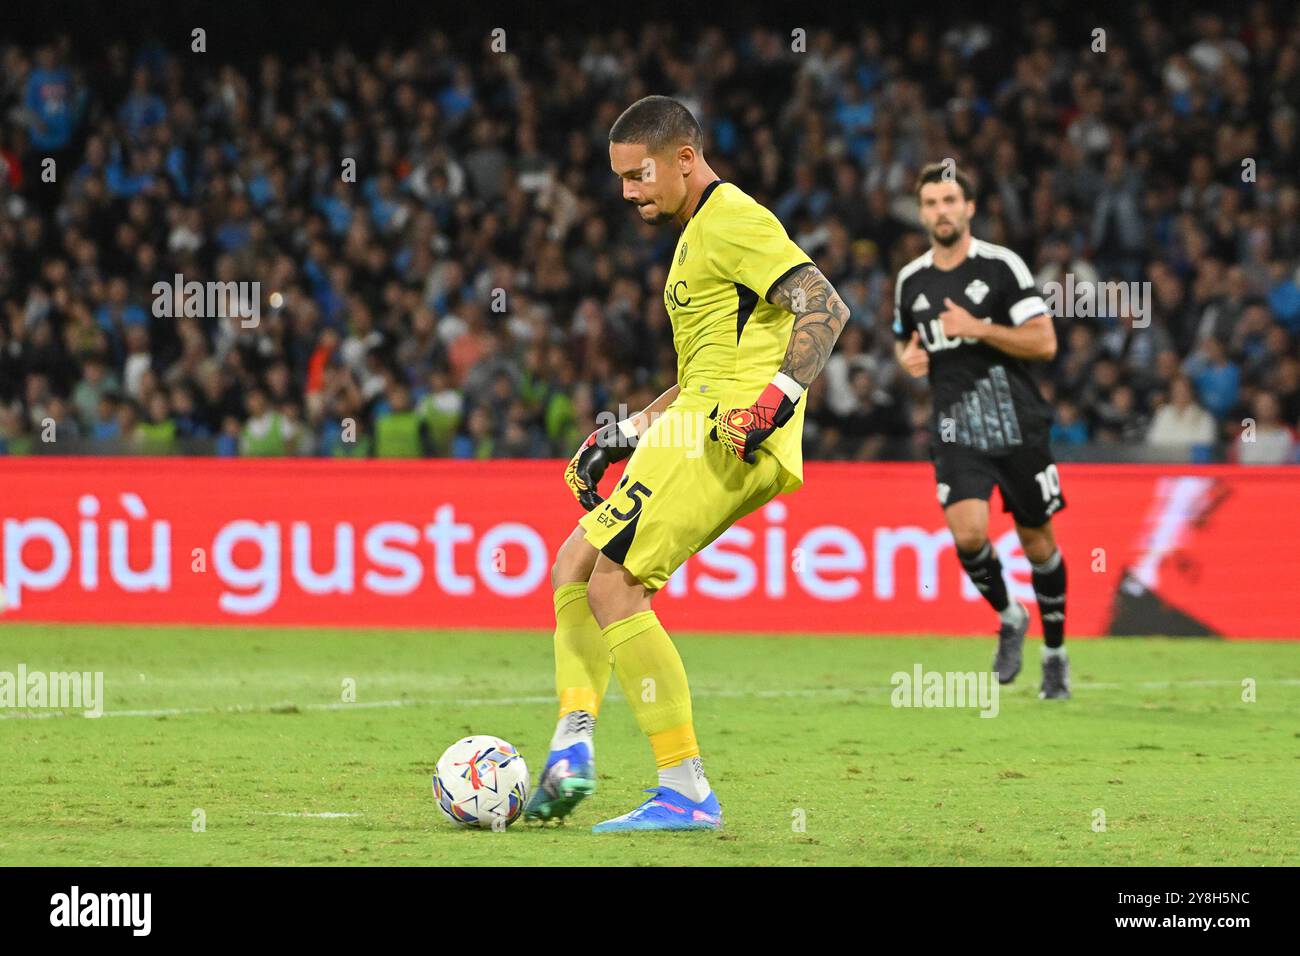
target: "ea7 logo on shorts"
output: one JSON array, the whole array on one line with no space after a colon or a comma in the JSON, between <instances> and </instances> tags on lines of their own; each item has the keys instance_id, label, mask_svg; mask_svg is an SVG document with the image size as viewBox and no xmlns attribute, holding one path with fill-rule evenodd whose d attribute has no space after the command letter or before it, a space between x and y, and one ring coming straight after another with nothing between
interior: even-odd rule
<instances>
[{"instance_id":1,"label":"ea7 logo on shorts","mask_svg":"<svg viewBox=\"0 0 1300 956\"><path fill-rule=\"evenodd\" d=\"M979 279L975 279L964 290L967 297L974 303L978 305L987 295L989 291L988 285Z\"/></svg>"},{"instance_id":2,"label":"ea7 logo on shorts","mask_svg":"<svg viewBox=\"0 0 1300 956\"><path fill-rule=\"evenodd\" d=\"M950 493L950 485L943 483L937 483L937 497L940 504L945 506Z\"/></svg>"}]
</instances>

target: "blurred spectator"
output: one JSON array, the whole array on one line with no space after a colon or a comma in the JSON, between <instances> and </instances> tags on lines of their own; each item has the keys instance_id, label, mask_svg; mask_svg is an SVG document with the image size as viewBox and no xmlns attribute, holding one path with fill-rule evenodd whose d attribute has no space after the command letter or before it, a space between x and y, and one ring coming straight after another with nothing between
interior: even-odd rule
<instances>
[{"instance_id":1,"label":"blurred spectator","mask_svg":"<svg viewBox=\"0 0 1300 956\"><path fill-rule=\"evenodd\" d=\"M1172 381L1169 399L1155 412L1147 438L1148 445L1164 447L1180 447L1203 446L1211 444L1215 438L1215 420L1206 410L1196 403L1191 382L1184 376L1180 376Z\"/></svg>"},{"instance_id":2,"label":"blurred spectator","mask_svg":"<svg viewBox=\"0 0 1300 956\"><path fill-rule=\"evenodd\" d=\"M222 421L221 432L216 444L217 454L222 457L233 457L241 454L241 438L242 432L239 420L229 415Z\"/></svg>"},{"instance_id":3,"label":"blurred spectator","mask_svg":"<svg viewBox=\"0 0 1300 956\"><path fill-rule=\"evenodd\" d=\"M32 443L30 435L26 433L21 415L16 409L6 406L0 406L0 450L7 454L14 455L21 455L30 454Z\"/></svg>"},{"instance_id":4,"label":"blurred spectator","mask_svg":"<svg viewBox=\"0 0 1300 956\"><path fill-rule=\"evenodd\" d=\"M147 419L136 426L134 437L141 453L153 455L164 455L173 453L176 447L177 423L171 418L167 397L162 391L156 391L150 396L147 407Z\"/></svg>"},{"instance_id":5,"label":"blurred spectator","mask_svg":"<svg viewBox=\"0 0 1300 956\"><path fill-rule=\"evenodd\" d=\"M1103 186L1093 207L1091 242L1099 269L1103 274L1116 277L1128 282L1137 282L1140 277L1145 239L1141 213L1141 183L1137 175L1129 169L1123 148L1114 148L1106 156ZM1089 101L1094 100L1100 91L1089 91Z\"/></svg>"},{"instance_id":6,"label":"blurred spectator","mask_svg":"<svg viewBox=\"0 0 1300 956\"><path fill-rule=\"evenodd\" d=\"M1295 462L1297 449L1296 432L1282 421L1277 397L1267 392L1257 395L1252 405L1253 421L1234 446L1237 461L1244 464L1282 464Z\"/></svg>"},{"instance_id":7,"label":"blurred spectator","mask_svg":"<svg viewBox=\"0 0 1300 956\"><path fill-rule=\"evenodd\" d=\"M450 452L451 444L462 417L464 406L463 395L451 386L450 374L446 368L436 367L430 372L427 392L421 399L417 411L427 426L429 443L432 453L437 456L445 456Z\"/></svg>"},{"instance_id":8,"label":"blurred spectator","mask_svg":"<svg viewBox=\"0 0 1300 956\"><path fill-rule=\"evenodd\" d=\"M423 456L428 443L426 423L412 407L409 390L402 385L393 385L387 393L387 409L376 415L375 434L375 456L380 457L410 458Z\"/></svg>"},{"instance_id":9,"label":"blurred spectator","mask_svg":"<svg viewBox=\"0 0 1300 956\"><path fill-rule=\"evenodd\" d=\"M1139 445L1143 442L1149 427L1149 420L1139 407L1136 393L1130 385L1121 384L1112 390L1107 400L1095 410L1096 430L1095 439L1102 442L1130 445Z\"/></svg>"},{"instance_id":10,"label":"blurred spectator","mask_svg":"<svg viewBox=\"0 0 1300 956\"><path fill-rule=\"evenodd\" d=\"M248 403L249 416L242 428L239 440L239 454L254 457L286 455L296 433L292 422L288 419L269 402L266 392L259 387L249 392Z\"/></svg>"},{"instance_id":11,"label":"blurred spectator","mask_svg":"<svg viewBox=\"0 0 1300 956\"><path fill-rule=\"evenodd\" d=\"M464 459L483 459L492 457L494 448L493 431L493 420L487 408L481 406L475 408L470 414L466 432L457 436L452 449L454 457Z\"/></svg>"},{"instance_id":12,"label":"blurred spectator","mask_svg":"<svg viewBox=\"0 0 1300 956\"><path fill-rule=\"evenodd\" d=\"M1216 338L1206 338L1184 365L1184 371L1194 385L1200 402L1211 414L1220 419L1226 417L1236 404L1240 382L1240 369L1228 360L1226 350L1222 341Z\"/></svg>"},{"instance_id":13,"label":"blurred spectator","mask_svg":"<svg viewBox=\"0 0 1300 956\"><path fill-rule=\"evenodd\" d=\"M1066 445L1078 445L1086 443L1089 439L1087 426L1080 418L1078 409L1074 402L1067 400L1063 400L1056 405L1056 417L1050 429L1050 439L1052 443Z\"/></svg>"},{"instance_id":14,"label":"blurred spectator","mask_svg":"<svg viewBox=\"0 0 1300 956\"><path fill-rule=\"evenodd\" d=\"M46 46L37 50L34 68L28 73L23 89L22 105L26 112L30 144L35 151L48 154L61 152L69 145L81 118L86 99L85 90L75 82L72 71L62 62L62 55L54 47Z\"/></svg>"}]
</instances>

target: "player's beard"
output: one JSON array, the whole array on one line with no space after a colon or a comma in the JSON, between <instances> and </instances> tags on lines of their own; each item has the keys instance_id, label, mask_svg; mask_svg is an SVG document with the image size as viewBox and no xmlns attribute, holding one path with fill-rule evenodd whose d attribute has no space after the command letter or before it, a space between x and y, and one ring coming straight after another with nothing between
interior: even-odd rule
<instances>
[{"instance_id":1,"label":"player's beard","mask_svg":"<svg viewBox=\"0 0 1300 956\"><path fill-rule=\"evenodd\" d=\"M944 237L938 233L938 227L930 233L932 241L944 247L950 247L954 245L962 239L965 233L965 227L949 224L952 225L951 232Z\"/></svg>"}]
</instances>

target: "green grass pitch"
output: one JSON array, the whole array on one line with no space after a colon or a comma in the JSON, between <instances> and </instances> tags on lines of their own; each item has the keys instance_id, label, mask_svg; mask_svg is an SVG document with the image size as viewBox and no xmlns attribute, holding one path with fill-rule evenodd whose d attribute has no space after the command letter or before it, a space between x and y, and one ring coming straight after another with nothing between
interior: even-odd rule
<instances>
[{"instance_id":1,"label":"green grass pitch","mask_svg":"<svg viewBox=\"0 0 1300 956\"><path fill-rule=\"evenodd\" d=\"M11 865L567 865L1138 865L1275 865L1300 863L1300 648L1289 643L1154 639L1072 642L1073 701L1038 701L1039 644L1027 643L1025 668L991 720L972 709L912 709L891 707L891 674L912 669L975 671L989 667L993 639L675 636L691 678L706 769L724 807L725 833L592 835L589 825L632 808L655 779L651 754L613 680L596 735L600 788L562 829L515 826L503 833L458 830L442 818L429 791L433 763L448 744L469 733L495 733L519 746L536 778L554 722L550 636L544 633L120 627L8 624L0 628L0 671L104 671L105 716L99 719L0 709L0 862ZM356 703L342 701L345 678L355 681ZM1242 700L1245 679L1254 680L1255 701Z\"/></svg>"}]
</instances>

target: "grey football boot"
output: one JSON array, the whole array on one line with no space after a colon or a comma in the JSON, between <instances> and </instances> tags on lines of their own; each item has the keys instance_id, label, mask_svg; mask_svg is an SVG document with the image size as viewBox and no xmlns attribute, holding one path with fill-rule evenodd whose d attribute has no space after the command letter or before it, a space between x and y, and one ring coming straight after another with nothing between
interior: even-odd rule
<instances>
[{"instance_id":1,"label":"grey football boot","mask_svg":"<svg viewBox=\"0 0 1300 956\"><path fill-rule=\"evenodd\" d=\"M1071 695L1069 681L1069 665L1067 656L1063 652L1058 655L1044 656L1042 663L1042 682L1039 694L1039 699L1070 699Z\"/></svg>"},{"instance_id":2,"label":"grey football boot","mask_svg":"<svg viewBox=\"0 0 1300 956\"><path fill-rule=\"evenodd\" d=\"M1030 616L1023 604L1017 601L1021 611L1021 617L1018 624L1003 624L998 630L998 645L992 668L997 673L1000 684L1010 684L1021 670L1023 645L1030 622Z\"/></svg>"}]
</instances>

